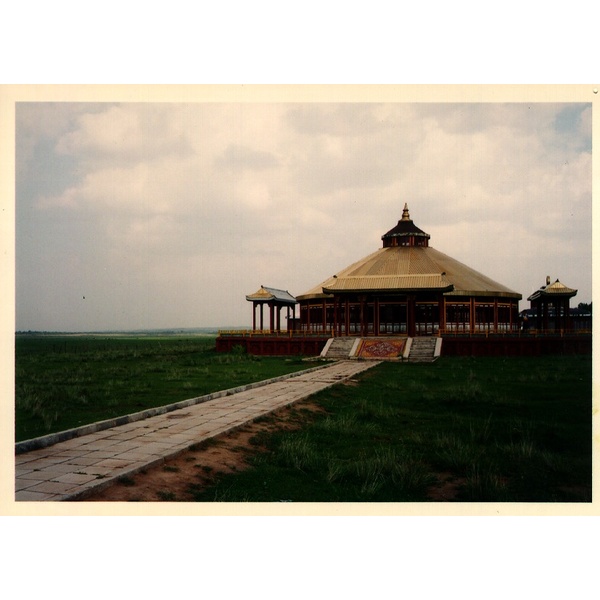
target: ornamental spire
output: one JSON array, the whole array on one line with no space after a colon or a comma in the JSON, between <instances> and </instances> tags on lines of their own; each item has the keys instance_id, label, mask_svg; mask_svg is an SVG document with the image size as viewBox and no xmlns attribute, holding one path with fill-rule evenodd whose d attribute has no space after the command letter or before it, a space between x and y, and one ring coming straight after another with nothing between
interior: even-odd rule
<instances>
[{"instance_id":1,"label":"ornamental spire","mask_svg":"<svg viewBox=\"0 0 600 600\"><path fill-rule=\"evenodd\" d=\"M402 221L411 221L409 213L408 205L409 204L405 203L402 216Z\"/></svg>"},{"instance_id":2,"label":"ornamental spire","mask_svg":"<svg viewBox=\"0 0 600 600\"><path fill-rule=\"evenodd\" d=\"M409 213L408 203L405 203L402 216L395 227L382 236L383 243L383 247L406 246L414 246L427 247L430 236L426 233L414 225Z\"/></svg>"}]
</instances>

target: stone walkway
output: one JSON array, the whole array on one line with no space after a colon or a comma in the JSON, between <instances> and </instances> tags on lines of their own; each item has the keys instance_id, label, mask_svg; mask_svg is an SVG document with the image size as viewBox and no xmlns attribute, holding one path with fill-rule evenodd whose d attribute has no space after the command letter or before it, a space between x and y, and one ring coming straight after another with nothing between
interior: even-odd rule
<instances>
[{"instance_id":1,"label":"stone walkway","mask_svg":"<svg viewBox=\"0 0 600 600\"><path fill-rule=\"evenodd\" d=\"M320 369L313 369L278 381L141 420L77 437L46 447L16 455L15 501L59 501L83 499L86 494L111 484L120 477L133 474L180 452L195 444L240 426L263 415L308 397L326 388L349 379L379 363L372 361L339 361Z\"/></svg>"}]
</instances>

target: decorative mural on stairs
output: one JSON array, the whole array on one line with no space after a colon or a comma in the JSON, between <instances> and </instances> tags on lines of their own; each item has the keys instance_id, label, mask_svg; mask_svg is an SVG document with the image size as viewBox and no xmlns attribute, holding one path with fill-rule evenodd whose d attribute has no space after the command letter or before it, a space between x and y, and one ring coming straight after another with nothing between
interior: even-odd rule
<instances>
[{"instance_id":1,"label":"decorative mural on stairs","mask_svg":"<svg viewBox=\"0 0 600 600\"><path fill-rule=\"evenodd\" d=\"M404 350L406 343L406 339L385 340L379 339L363 339L359 348L357 355L360 358L395 358L401 356Z\"/></svg>"}]
</instances>

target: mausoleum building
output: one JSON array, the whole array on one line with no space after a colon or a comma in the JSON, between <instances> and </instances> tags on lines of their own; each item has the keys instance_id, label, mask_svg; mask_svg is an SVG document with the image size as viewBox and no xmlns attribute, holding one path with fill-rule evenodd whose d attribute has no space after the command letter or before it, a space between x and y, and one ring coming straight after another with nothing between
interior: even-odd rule
<instances>
[{"instance_id":1,"label":"mausoleum building","mask_svg":"<svg viewBox=\"0 0 600 600\"><path fill-rule=\"evenodd\" d=\"M520 330L518 304L522 295L430 246L430 235L415 225L405 204L402 217L395 226L382 236L382 247L298 296L300 317L294 326L295 331L336 336L425 336L446 333L506 333Z\"/></svg>"}]
</instances>

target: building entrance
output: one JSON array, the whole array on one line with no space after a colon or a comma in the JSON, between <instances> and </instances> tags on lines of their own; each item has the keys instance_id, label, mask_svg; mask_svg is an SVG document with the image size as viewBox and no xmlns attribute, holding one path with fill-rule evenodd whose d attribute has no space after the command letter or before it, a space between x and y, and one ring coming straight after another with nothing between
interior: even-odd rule
<instances>
[{"instance_id":1,"label":"building entrance","mask_svg":"<svg viewBox=\"0 0 600 600\"><path fill-rule=\"evenodd\" d=\"M439 329L439 303L427 302L417 302L415 306L415 335L419 336L434 335L438 333Z\"/></svg>"},{"instance_id":2,"label":"building entrance","mask_svg":"<svg viewBox=\"0 0 600 600\"><path fill-rule=\"evenodd\" d=\"M407 302L387 302L379 304L379 334L383 335L390 334L407 334Z\"/></svg>"}]
</instances>

